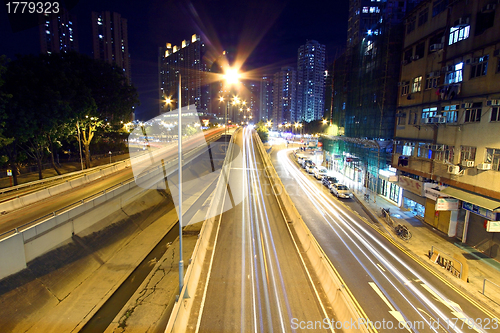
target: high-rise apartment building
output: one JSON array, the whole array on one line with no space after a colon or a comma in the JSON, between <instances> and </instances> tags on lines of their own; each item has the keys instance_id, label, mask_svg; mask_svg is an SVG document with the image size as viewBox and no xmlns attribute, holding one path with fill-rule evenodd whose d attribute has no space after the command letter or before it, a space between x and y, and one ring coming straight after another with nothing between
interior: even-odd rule
<instances>
[{"instance_id":1,"label":"high-rise apartment building","mask_svg":"<svg viewBox=\"0 0 500 333\"><path fill-rule=\"evenodd\" d=\"M325 59L326 55L325 46L314 40L309 40L303 45L298 48L297 75L297 91L296 112L291 120L303 120L307 122L323 118L324 108L325 78L325 69L326 71Z\"/></svg>"},{"instance_id":2,"label":"high-rise apartment building","mask_svg":"<svg viewBox=\"0 0 500 333\"><path fill-rule=\"evenodd\" d=\"M260 104L259 109L258 120L255 122L262 121L266 121L272 118L273 106L273 81L271 76L266 75L261 78L260 84L260 96L259 100Z\"/></svg>"},{"instance_id":3,"label":"high-rise apartment building","mask_svg":"<svg viewBox=\"0 0 500 333\"><path fill-rule=\"evenodd\" d=\"M241 96L246 99L246 104L243 108L242 114L243 118L242 120L240 116L240 121L251 123L255 123L259 121L260 109L261 105L260 100L261 93L260 90L262 87L261 82L253 80L243 81L242 83L247 93L246 96Z\"/></svg>"},{"instance_id":4,"label":"high-rise apartment building","mask_svg":"<svg viewBox=\"0 0 500 333\"><path fill-rule=\"evenodd\" d=\"M115 64L123 69L125 75L130 83L131 81L130 56L129 52L128 41L127 20L117 13L106 11L104 12L92 12L92 26L93 48L93 53L94 59L100 59L111 64Z\"/></svg>"},{"instance_id":5,"label":"high-rise apartment building","mask_svg":"<svg viewBox=\"0 0 500 333\"><path fill-rule=\"evenodd\" d=\"M295 69L290 67L283 67L279 72L275 73L273 81L274 85L273 94L273 102L272 121L275 128L280 124L287 122L292 122L296 120L297 77L297 73Z\"/></svg>"},{"instance_id":6,"label":"high-rise apartment building","mask_svg":"<svg viewBox=\"0 0 500 333\"><path fill-rule=\"evenodd\" d=\"M203 60L205 49L205 45L201 40L199 35L193 34L190 40L182 40L180 47L167 42L165 47L159 47L159 97L161 102L168 98L172 98L177 99L179 86L179 74L181 83L181 99L182 107L189 105L196 105L197 110L201 112L206 112L210 103L210 95L209 87L205 82L205 76L207 67ZM164 103L160 103L160 113L165 112L168 107Z\"/></svg>"},{"instance_id":7,"label":"high-rise apartment building","mask_svg":"<svg viewBox=\"0 0 500 333\"><path fill-rule=\"evenodd\" d=\"M427 224L480 250L493 258L500 259L500 254L497 250L500 243L500 233L489 230L490 221L500 221L500 143L496 135L500 128L500 7L488 0L473 1L459 0L450 2L426 0L406 16L404 47L399 61L401 65L401 79L398 92L398 107L395 125L394 152L392 158L392 166L398 169L398 182L403 191L400 205L417 213Z\"/></svg>"},{"instance_id":8,"label":"high-rise apartment building","mask_svg":"<svg viewBox=\"0 0 500 333\"><path fill-rule=\"evenodd\" d=\"M76 26L76 17L75 17L66 11L62 11L60 15L51 20L49 19L49 15L45 13L45 21L39 27L40 36L41 52L46 54L74 51L78 52L78 42Z\"/></svg>"},{"instance_id":9,"label":"high-rise apartment building","mask_svg":"<svg viewBox=\"0 0 500 333\"><path fill-rule=\"evenodd\" d=\"M389 179L395 175L395 170L391 168L391 154L397 105L397 84L399 80L400 62L396 60L401 56L404 33L404 14L421 0L391 0L383 1L361 0L350 0L346 51L335 63L333 77L332 119L337 127L332 133L335 137L325 140L324 146L330 167L345 172L346 176L382 196L396 203L401 199L401 188Z\"/></svg>"}]
</instances>

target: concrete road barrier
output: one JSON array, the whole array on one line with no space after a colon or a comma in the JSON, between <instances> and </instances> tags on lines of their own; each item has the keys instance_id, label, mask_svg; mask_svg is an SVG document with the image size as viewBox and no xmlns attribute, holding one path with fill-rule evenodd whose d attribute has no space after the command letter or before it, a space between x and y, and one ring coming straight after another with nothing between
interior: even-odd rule
<instances>
[{"instance_id":1,"label":"concrete road barrier","mask_svg":"<svg viewBox=\"0 0 500 333\"><path fill-rule=\"evenodd\" d=\"M271 182L273 189L280 189L279 193L275 193L284 215L286 214L291 223L289 227L294 229L300 243L305 252L314 271L331 305L336 316L335 320L343 322L359 322L359 319L364 317L361 309L357 307L357 303L347 287L310 231L292 201L285 189L260 139L256 135L256 140L258 143L258 149L264 161L266 172ZM349 328L343 327L342 332L368 332L367 326L360 326L359 329Z\"/></svg>"},{"instance_id":2,"label":"concrete road barrier","mask_svg":"<svg viewBox=\"0 0 500 333\"><path fill-rule=\"evenodd\" d=\"M222 210L223 200L216 200L217 205L211 203L206 216L212 216L204 222L190 260L190 264L185 274L184 285L179 298L175 303L165 332L185 332L189 318L191 314L194 298L192 294L197 290L211 237L214 230L215 220L220 217L216 214ZM222 170L219 177L213 198L220 198L224 197L226 188L226 180L229 176L229 160L232 153L232 145L229 145L230 149L227 153ZM188 292L191 293L191 298L186 298L182 297ZM223 173L227 176L222 177Z\"/></svg>"}]
</instances>

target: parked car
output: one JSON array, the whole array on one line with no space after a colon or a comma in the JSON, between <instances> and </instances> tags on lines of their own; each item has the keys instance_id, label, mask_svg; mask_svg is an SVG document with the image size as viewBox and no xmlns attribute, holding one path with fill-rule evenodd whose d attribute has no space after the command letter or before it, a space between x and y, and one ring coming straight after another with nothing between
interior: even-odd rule
<instances>
[{"instance_id":1,"label":"parked car","mask_svg":"<svg viewBox=\"0 0 500 333\"><path fill-rule=\"evenodd\" d=\"M298 165L302 165L305 158L306 157L302 154L298 153L296 154L297 162L300 164Z\"/></svg>"},{"instance_id":2,"label":"parked car","mask_svg":"<svg viewBox=\"0 0 500 333\"><path fill-rule=\"evenodd\" d=\"M307 170L308 167L310 166L315 167L314 162L311 161L313 160L307 159L305 158L302 164L302 167Z\"/></svg>"},{"instance_id":3,"label":"parked car","mask_svg":"<svg viewBox=\"0 0 500 333\"><path fill-rule=\"evenodd\" d=\"M325 175L326 177L327 171L326 167L320 166L316 166L314 170L314 177L319 180L321 180Z\"/></svg>"},{"instance_id":4,"label":"parked car","mask_svg":"<svg viewBox=\"0 0 500 333\"><path fill-rule=\"evenodd\" d=\"M307 173L312 174L315 167L315 163L311 160L307 160L305 163L305 169Z\"/></svg>"},{"instance_id":5,"label":"parked car","mask_svg":"<svg viewBox=\"0 0 500 333\"><path fill-rule=\"evenodd\" d=\"M349 189L346 185L338 183L334 183L331 187L331 192L338 198L351 198L352 195Z\"/></svg>"},{"instance_id":6,"label":"parked car","mask_svg":"<svg viewBox=\"0 0 500 333\"><path fill-rule=\"evenodd\" d=\"M338 182L336 178L332 176L324 176L322 179L322 184L328 188L330 189L330 185Z\"/></svg>"}]
</instances>

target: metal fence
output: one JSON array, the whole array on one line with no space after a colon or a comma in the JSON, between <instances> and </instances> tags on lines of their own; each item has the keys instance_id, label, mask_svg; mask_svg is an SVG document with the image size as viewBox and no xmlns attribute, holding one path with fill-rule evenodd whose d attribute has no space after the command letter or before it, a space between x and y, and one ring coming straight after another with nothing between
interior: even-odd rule
<instances>
[{"instance_id":1,"label":"metal fence","mask_svg":"<svg viewBox=\"0 0 500 333\"><path fill-rule=\"evenodd\" d=\"M68 158L64 157L65 158L58 158L55 163L57 167L60 167L64 164L69 163L80 162L80 157L78 156ZM19 167L19 174L25 174L34 173L38 172L38 165L28 165L30 166ZM109 153L104 153L91 156L91 161L96 160L103 158L109 158ZM7 178L7 170L10 168L0 168L0 178ZM51 163L42 163L42 170L54 168ZM110 154L113 156L124 154L129 152L127 151L117 151ZM81 157L84 158L84 156Z\"/></svg>"}]
</instances>

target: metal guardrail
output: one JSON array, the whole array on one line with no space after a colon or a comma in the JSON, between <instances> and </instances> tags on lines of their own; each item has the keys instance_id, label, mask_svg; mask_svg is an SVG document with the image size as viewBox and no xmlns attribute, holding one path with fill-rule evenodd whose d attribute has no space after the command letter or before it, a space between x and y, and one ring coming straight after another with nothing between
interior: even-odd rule
<instances>
[{"instance_id":1,"label":"metal guardrail","mask_svg":"<svg viewBox=\"0 0 500 333\"><path fill-rule=\"evenodd\" d=\"M498 289L497 293L500 292L500 286L489 280L485 278L483 281L483 292L482 292L484 296L486 296L485 291L486 293L486 282L488 282L493 285L497 287Z\"/></svg>"},{"instance_id":2,"label":"metal guardrail","mask_svg":"<svg viewBox=\"0 0 500 333\"><path fill-rule=\"evenodd\" d=\"M0 240L10 235L15 234L29 227L34 225L47 219L58 215L72 208L76 207L94 199L124 185L128 184L131 182L135 181L135 177L132 177L118 184L115 184L111 186L102 191L95 193L91 195L52 212L22 225L8 231L4 232L0 234ZM186 155L191 154L191 155L195 154L199 151L200 147L197 147L187 153ZM152 168L147 171L146 175L153 171L154 171L163 166L157 166L156 168ZM214 137L214 141L218 137L217 133ZM178 160L176 158L171 161L173 163Z\"/></svg>"},{"instance_id":3,"label":"metal guardrail","mask_svg":"<svg viewBox=\"0 0 500 333\"><path fill-rule=\"evenodd\" d=\"M25 183L18 185L10 187L2 188L0 190L0 194L2 194L30 187L53 182L67 178L73 177L82 174L84 175L88 173L89 174L105 169L112 167L121 163L126 163L127 159L122 161L114 162L110 164L103 165L88 169L81 170L57 176Z\"/></svg>"},{"instance_id":4,"label":"metal guardrail","mask_svg":"<svg viewBox=\"0 0 500 333\"><path fill-rule=\"evenodd\" d=\"M451 272L453 276L455 276L459 278L461 278L463 274L463 267L462 263L458 260L452 259L454 258L450 255L441 250L434 246L432 246L430 251L429 252L429 258L431 259L434 254L434 249L436 249L439 256L439 257L436 258L436 263L437 263L444 268ZM455 267L455 263L459 263L460 265L460 270L459 270Z\"/></svg>"},{"instance_id":5,"label":"metal guardrail","mask_svg":"<svg viewBox=\"0 0 500 333\"><path fill-rule=\"evenodd\" d=\"M0 234L0 239L1 239L9 235L17 233L29 227L34 225L47 219L62 214L70 209L78 206L105 194L110 191L114 189L118 186L122 186L129 183L135 179L132 177L123 182L114 185L102 191L95 193L92 195L63 207L29 222L21 225L15 228ZM148 173L152 171L150 170Z\"/></svg>"}]
</instances>

